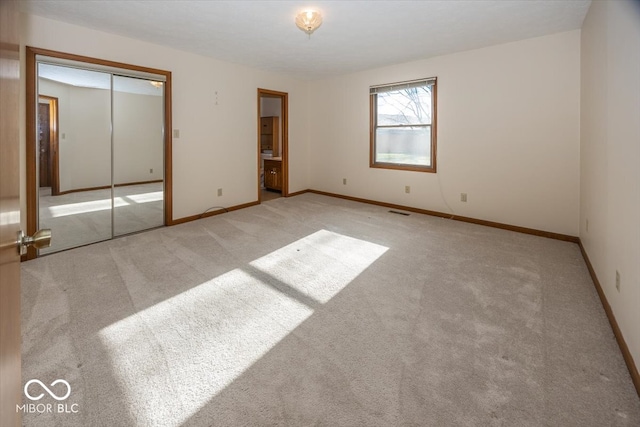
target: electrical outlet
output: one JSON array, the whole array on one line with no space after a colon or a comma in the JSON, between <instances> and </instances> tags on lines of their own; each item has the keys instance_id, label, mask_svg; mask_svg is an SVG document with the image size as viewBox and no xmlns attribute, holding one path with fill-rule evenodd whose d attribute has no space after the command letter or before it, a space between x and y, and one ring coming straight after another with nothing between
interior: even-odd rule
<instances>
[{"instance_id":1,"label":"electrical outlet","mask_svg":"<svg viewBox=\"0 0 640 427\"><path fill-rule=\"evenodd\" d=\"M461 193L460 196L460 201L463 202L467 202L467 193Z\"/></svg>"},{"instance_id":2,"label":"electrical outlet","mask_svg":"<svg viewBox=\"0 0 640 427\"><path fill-rule=\"evenodd\" d=\"M222 196L223 192L222 188L219 188L217 191L217 195L220 196Z\"/></svg>"},{"instance_id":3,"label":"electrical outlet","mask_svg":"<svg viewBox=\"0 0 640 427\"><path fill-rule=\"evenodd\" d=\"M150 174L153 174L153 168L150 168L149 171Z\"/></svg>"},{"instance_id":4,"label":"electrical outlet","mask_svg":"<svg viewBox=\"0 0 640 427\"><path fill-rule=\"evenodd\" d=\"M410 186L406 185L408 186L405 186L405 193L409 194L410 192Z\"/></svg>"},{"instance_id":5,"label":"electrical outlet","mask_svg":"<svg viewBox=\"0 0 640 427\"><path fill-rule=\"evenodd\" d=\"M347 179L345 178L343 178L343 185L346 185L347 183Z\"/></svg>"},{"instance_id":6,"label":"electrical outlet","mask_svg":"<svg viewBox=\"0 0 640 427\"><path fill-rule=\"evenodd\" d=\"M616 289L619 293L620 291L621 280L620 278L620 274L616 269L615 283Z\"/></svg>"},{"instance_id":7,"label":"electrical outlet","mask_svg":"<svg viewBox=\"0 0 640 427\"><path fill-rule=\"evenodd\" d=\"M173 138L180 138L180 130L178 129L173 129Z\"/></svg>"}]
</instances>

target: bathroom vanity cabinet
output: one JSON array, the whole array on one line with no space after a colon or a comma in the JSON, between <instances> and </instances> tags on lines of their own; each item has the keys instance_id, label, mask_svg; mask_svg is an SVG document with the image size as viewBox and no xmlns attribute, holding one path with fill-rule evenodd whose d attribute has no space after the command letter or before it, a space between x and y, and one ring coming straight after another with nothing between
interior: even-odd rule
<instances>
[{"instance_id":1,"label":"bathroom vanity cabinet","mask_svg":"<svg viewBox=\"0 0 640 427\"><path fill-rule=\"evenodd\" d=\"M282 164L281 160L264 159L264 184L265 188L273 190L282 191Z\"/></svg>"}]
</instances>

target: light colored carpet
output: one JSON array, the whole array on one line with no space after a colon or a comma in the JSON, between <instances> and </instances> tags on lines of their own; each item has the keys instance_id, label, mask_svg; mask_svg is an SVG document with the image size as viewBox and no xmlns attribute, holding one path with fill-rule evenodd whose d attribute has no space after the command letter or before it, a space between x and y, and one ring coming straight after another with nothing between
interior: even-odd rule
<instances>
[{"instance_id":1,"label":"light colored carpet","mask_svg":"<svg viewBox=\"0 0 640 427\"><path fill-rule=\"evenodd\" d=\"M640 403L579 250L574 244L416 214L405 216L390 213L385 208L311 194L305 194L172 227L158 229L52 255L22 263L23 374L25 382L35 377L48 384L61 377L72 385L67 405L77 404L77 414L24 414L25 426L580 426L640 426ZM53 402L48 394L41 402Z\"/></svg>"},{"instance_id":2,"label":"light colored carpet","mask_svg":"<svg viewBox=\"0 0 640 427\"><path fill-rule=\"evenodd\" d=\"M50 196L50 188L41 188L39 200L39 228L48 228L52 230L53 237L51 246L40 251L41 255L51 253L112 238L111 189L105 189L77 192L54 196ZM115 235L123 235L164 225L163 202L163 183L148 183L114 187L115 208L113 226Z\"/></svg>"}]
</instances>

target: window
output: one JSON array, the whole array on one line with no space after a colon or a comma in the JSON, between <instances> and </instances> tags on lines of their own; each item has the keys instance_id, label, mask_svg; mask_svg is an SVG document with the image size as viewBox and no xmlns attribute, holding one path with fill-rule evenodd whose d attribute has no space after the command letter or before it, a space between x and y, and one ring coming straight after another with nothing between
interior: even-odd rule
<instances>
[{"instance_id":1,"label":"window","mask_svg":"<svg viewBox=\"0 0 640 427\"><path fill-rule=\"evenodd\" d=\"M436 172L436 78L430 78L421 80L370 87L371 133L370 163L371 167L430 172Z\"/></svg>"}]
</instances>

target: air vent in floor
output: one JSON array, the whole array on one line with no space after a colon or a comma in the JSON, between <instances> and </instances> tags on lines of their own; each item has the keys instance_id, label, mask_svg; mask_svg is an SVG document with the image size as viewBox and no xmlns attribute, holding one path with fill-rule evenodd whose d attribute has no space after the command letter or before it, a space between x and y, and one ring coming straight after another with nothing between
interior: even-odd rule
<instances>
[{"instance_id":1,"label":"air vent in floor","mask_svg":"<svg viewBox=\"0 0 640 427\"><path fill-rule=\"evenodd\" d=\"M409 213L392 210L389 210L390 213L406 216L407 216L411 215Z\"/></svg>"}]
</instances>

